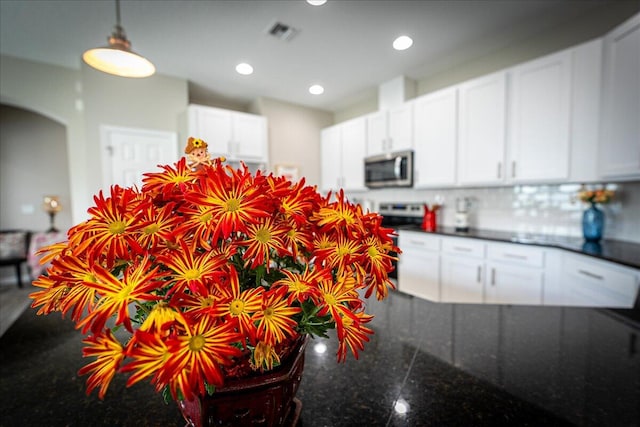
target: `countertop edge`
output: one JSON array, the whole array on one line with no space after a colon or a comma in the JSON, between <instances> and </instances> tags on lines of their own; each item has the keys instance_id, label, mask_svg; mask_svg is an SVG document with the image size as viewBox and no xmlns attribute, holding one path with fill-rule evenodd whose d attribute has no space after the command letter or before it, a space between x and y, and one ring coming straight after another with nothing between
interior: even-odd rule
<instances>
[{"instance_id":1,"label":"countertop edge","mask_svg":"<svg viewBox=\"0 0 640 427\"><path fill-rule=\"evenodd\" d=\"M396 231L411 231L450 237L470 238L505 243L542 247L565 250L577 254L590 256L600 260L608 261L623 266L640 270L640 243L604 239L601 243L586 243L582 238L562 236L528 234L524 236L519 234L501 231L478 229L471 229L466 232L458 232L452 227L438 227L435 231L429 232L422 230L418 225L398 226Z\"/></svg>"}]
</instances>

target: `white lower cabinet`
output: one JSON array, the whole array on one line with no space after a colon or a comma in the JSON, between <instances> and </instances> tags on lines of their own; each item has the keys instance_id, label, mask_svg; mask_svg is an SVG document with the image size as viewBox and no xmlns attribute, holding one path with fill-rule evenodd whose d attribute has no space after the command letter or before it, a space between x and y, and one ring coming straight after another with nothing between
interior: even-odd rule
<instances>
[{"instance_id":1,"label":"white lower cabinet","mask_svg":"<svg viewBox=\"0 0 640 427\"><path fill-rule=\"evenodd\" d=\"M399 256L398 273L398 286L399 290L408 294L434 301L440 301L440 237L421 232L400 231L397 245L402 248L403 253Z\"/></svg>"},{"instance_id":2,"label":"white lower cabinet","mask_svg":"<svg viewBox=\"0 0 640 427\"><path fill-rule=\"evenodd\" d=\"M441 301L445 302L468 303L484 303L484 291L483 270L484 264L481 259L463 256L450 256L446 255L442 257L442 275L441 279L442 291L442 296Z\"/></svg>"},{"instance_id":3,"label":"white lower cabinet","mask_svg":"<svg viewBox=\"0 0 640 427\"><path fill-rule=\"evenodd\" d=\"M525 304L542 305L542 289L544 273L542 269L537 269L519 266L509 265L493 262L487 262L487 281L484 302L488 303L505 304Z\"/></svg>"},{"instance_id":4,"label":"white lower cabinet","mask_svg":"<svg viewBox=\"0 0 640 427\"><path fill-rule=\"evenodd\" d=\"M398 244L402 251L398 266L398 287L400 291L433 301L456 303L468 303L629 308L634 306L640 287L640 270L560 249L538 247L514 243L502 243L472 238L444 236L417 231L400 231Z\"/></svg>"},{"instance_id":5,"label":"white lower cabinet","mask_svg":"<svg viewBox=\"0 0 640 427\"><path fill-rule=\"evenodd\" d=\"M485 244L480 240L475 239L455 238L446 237L442 240L441 275L441 301L446 302L473 303L484 303L484 256Z\"/></svg>"},{"instance_id":6,"label":"white lower cabinet","mask_svg":"<svg viewBox=\"0 0 640 427\"><path fill-rule=\"evenodd\" d=\"M523 304L542 305L543 285L545 273L544 266L545 252L541 249L515 244L504 244L492 243L487 245L487 275L485 289L485 302L501 304Z\"/></svg>"},{"instance_id":7,"label":"white lower cabinet","mask_svg":"<svg viewBox=\"0 0 640 427\"><path fill-rule=\"evenodd\" d=\"M617 308L632 308L637 297L639 285L639 274L637 270L598 260L593 257L583 255L564 253L562 257L562 262L559 280L561 290L559 303L563 305Z\"/></svg>"}]
</instances>

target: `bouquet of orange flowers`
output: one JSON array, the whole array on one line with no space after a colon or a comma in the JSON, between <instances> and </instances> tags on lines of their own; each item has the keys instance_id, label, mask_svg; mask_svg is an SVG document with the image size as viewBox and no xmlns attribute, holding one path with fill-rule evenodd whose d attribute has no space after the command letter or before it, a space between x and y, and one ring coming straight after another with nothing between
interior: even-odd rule
<instances>
[{"instance_id":1,"label":"bouquet of orange flowers","mask_svg":"<svg viewBox=\"0 0 640 427\"><path fill-rule=\"evenodd\" d=\"M588 190L584 189L586 190L582 190L578 193L578 197L582 202L596 204L596 203L603 204L609 203L613 198L616 193L612 190L602 189L592 190Z\"/></svg>"},{"instance_id":2,"label":"bouquet of orange flowers","mask_svg":"<svg viewBox=\"0 0 640 427\"><path fill-rule=\"evenodd\" d=\"M115 373L129 372L127 386L149 377L157 391L170 392L175 399L189 399L221 386L227 378L273 369L280 361L280 348L304 335L325 336L329 329L336 329L338 342L337 361L344 361L349 349L356 359L373 332L366 324L374 317L364 312L364 299L373 293L382 300L394 286L387 275L393 269L391 251L400 252L391 239L392 230L381 226L381 217L349 202L342 192L324 197L302 180L295 183L271 174L251 173L245 165L236 170L219 159L208 160L195 169L183 158L174 165L163 165L160 172L146 173L142 189L113 186L108 194L94 196L95 205L88 210L89 219L69 229L67 241L45 248L43 260L52 264L33 284L42 289L30 294L38 314L67 313L85 335L83 356L96 358L78 372L87 375L87 394L97 387L102 399ZM236 369L243 354L249 354L249 373ZM112 331L123 326L131 337L121 343Z\"/></svg>"}]
</instances>

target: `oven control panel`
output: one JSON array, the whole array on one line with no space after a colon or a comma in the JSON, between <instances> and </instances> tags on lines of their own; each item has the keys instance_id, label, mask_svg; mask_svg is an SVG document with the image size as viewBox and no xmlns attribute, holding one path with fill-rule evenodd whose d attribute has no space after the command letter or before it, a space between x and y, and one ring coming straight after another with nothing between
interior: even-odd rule
<instances>
[{"instance_id":1,"label":"oven control panel","mask_svg":"<svg viewBox=\"0 0 640 427\"><path fill-rule=\"evenodd\" d=\"M416 217L422 217L424 213L424 207L422 203L413 203L391 202L380 202L378 208L379 213L383 216L393 216Z\"/></svg>"}]
</instances>

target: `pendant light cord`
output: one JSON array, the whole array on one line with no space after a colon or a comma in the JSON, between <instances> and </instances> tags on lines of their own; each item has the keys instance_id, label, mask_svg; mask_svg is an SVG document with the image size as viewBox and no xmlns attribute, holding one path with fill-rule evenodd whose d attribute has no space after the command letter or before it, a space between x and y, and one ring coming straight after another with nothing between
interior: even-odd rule
<instances>
[{"instance_id":1,"label":"pendant light cord","mask_svg":"<svg viewBox=\"0 0 640 427\"><path fill-rule=\"evenodd\" d=\"M116 16L117 26L119 27L121 26L120 9L120 0L115 0L116 2Z\"/></svg>"}]
</instances>

